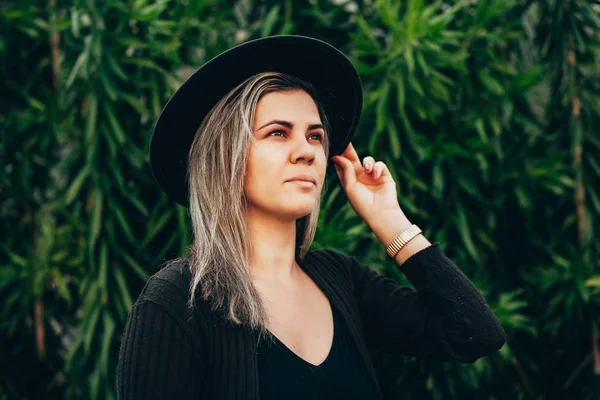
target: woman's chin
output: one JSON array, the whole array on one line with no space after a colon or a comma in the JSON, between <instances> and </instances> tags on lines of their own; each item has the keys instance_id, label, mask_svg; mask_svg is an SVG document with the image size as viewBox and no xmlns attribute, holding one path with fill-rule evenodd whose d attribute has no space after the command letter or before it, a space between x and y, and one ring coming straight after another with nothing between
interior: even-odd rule
<instances>
[{"instance_id":1,"label":"woman's chin","mask_svg":"<svg viewBox=\"0 0 600 400\"><path fill-rule=\"evenodd\" d=\"M313 211L314 207L314 202L309 202L311 203L302 204L298 204L297 207L289 208L291 207L285 207L287 208L285 214L292 216L296 219L304 217L308 215Z\"/></svg>"}]
</instances>

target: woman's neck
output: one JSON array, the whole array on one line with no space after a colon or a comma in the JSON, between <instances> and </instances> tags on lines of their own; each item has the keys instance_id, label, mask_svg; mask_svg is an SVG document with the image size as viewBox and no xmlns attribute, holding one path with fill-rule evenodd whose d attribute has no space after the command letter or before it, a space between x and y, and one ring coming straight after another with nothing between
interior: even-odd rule
<instances>
[{"instance_id":1,"label":"woman's neck","mask_svg":"<svg viewBox=\"0 0 600 400\"><path fill-rule=\"evenodd\" d=\"M287 220L254 212L249 214L248 220L249 236L251 244L250 259L250 272L253 277L274 278L280 280L289 280L294 274L295 270L298 266L295 259L296 235L296 223L295 219Z\"/></svg>"}]
</instances>

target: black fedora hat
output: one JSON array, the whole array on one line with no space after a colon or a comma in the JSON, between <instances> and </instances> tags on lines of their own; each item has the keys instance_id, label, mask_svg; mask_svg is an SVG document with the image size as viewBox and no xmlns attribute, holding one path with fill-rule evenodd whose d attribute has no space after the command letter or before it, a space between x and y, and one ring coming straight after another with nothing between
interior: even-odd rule
<instances>
[{"instance_id":1,"label":"black fedora hat","mask_svg":"<svg viewBox=\"0 0 600 400\"><path fill-rule=\"evenodd\" d=\"M330 155L342 154L356 129L362 109L362 88L359 75L349 59L340 51L326 42L305 36L291 35L280 35L251 40L236 46L214 57L191 75L171 97L162 111L155 125L150 144L150 164L153 176L170 199L187 207L189 197L186 177L188 154L195 134L203 119L216 103L232 89L246 79L258 73L272 71L290 74L309 82L316 88L329 122Z\"/></svg>"}]
</instances>

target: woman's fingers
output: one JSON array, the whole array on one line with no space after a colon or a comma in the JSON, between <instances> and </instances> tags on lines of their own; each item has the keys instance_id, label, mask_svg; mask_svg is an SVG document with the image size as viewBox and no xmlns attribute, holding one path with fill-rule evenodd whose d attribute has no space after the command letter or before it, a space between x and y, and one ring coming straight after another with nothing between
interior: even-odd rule
<instances>
[{"instance_id":1,"label":"woman's fingers","mask_svg":"<svg viewBox=\"0 0 600 400\"><path fill-rule=\"evenodd\" d=\"M372 177L375 179L377 179L382 176L386 168L385 162L379 161L374 164L373 169Z\"/></svg>"},{"instance_id":2,"label":"woman's fingers","mask_svg":"<svg viewBox=\"0 0 600 400\"><path fill-rule=\"evenodd\" d=\"M363 158L363 168L366 173L371 173L373 169L375 162L374 158L370 156L367 156Z\"/></svg>"},{"instance_id":3,"label":"woman's fingers","mask_svg":"<svg viewBox=\"0 0 600 400\"><path fill-rule=\"evenodd\" d=\"M362 162L352 144L353 143L349 143L345 151L343 152L342 157L346 158L353 166L356 172L362 171L366 173L366 174L370 174L372 179L377 179L382 176L386 168L385 164L381 161L377 161L371 156L367 156L362 159Z\"/></svg>"},{"instance_id":4,"label":"woman's fingers","mask_svg":"<svg viewBox=\"0 0 600 400\"><path fill-rule=\"evenodd\" d=\"M342 156L348 159L352 164L353 165L356 172L357 173L362 169L362 165L359 157L356 151L351 142L350 142L343 153L342 152Z\"/></svg>"}]
</instances>

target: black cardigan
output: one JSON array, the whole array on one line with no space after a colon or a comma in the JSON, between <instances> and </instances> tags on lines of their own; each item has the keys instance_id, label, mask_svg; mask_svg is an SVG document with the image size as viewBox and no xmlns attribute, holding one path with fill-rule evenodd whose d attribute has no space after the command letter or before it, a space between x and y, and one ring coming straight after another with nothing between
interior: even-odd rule
<instances>
[{"instance_id":1,"label":"black cardigan","mask_svg":"<svg viewBox=\"0 0 600 400\"><path fill-rule=\"evenodd\" d=\"M331 302L341 311L374 384L379 387L368 349L380 350L396 354L470 363L501 348L506 340L505 332L479 291L459 268L444 253L437 242L408 258L401 268L416 290L403 286L360 263L356 258L328 249L310 250L303 259L296 258L298 263L321 289ZM180 263L160 270L149 279L130 312L123 335L118 362L118 395L120 399L258 399L258 377L256 357L256 336L253 331L218 317L202 299L192 313L186 306L191 275L186 264Z\"/></svg>"}]
</instances>

